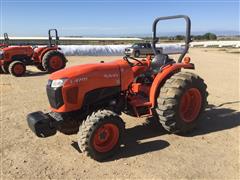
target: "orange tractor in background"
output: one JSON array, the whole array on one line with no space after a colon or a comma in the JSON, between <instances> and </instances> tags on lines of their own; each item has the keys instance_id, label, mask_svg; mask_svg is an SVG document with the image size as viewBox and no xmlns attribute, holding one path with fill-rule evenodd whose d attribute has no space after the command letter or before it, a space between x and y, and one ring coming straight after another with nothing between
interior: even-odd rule
<instances>
[{"instance_id":1,"label":"orange tractor in background","mask_svg":"<svg viewBox=\"0 0 240 180\"><path fill-rule=\"evenodd\" d=\"M45 113L40 111L31 113L27 116L28 125L33 132L39 137L46 137L54 135L58 131L67 134L78 133L79 138L78 143L79 147L83 153L96 160L101 161L113 155L119 148L122 142L125 128L125 124L120 116L122 112L135 117L140 117L144 116L159 121L162 126L170 133L179 133L183 134L192 130L197 125L200 115L204 110L207 103L207 87L203 80L197 75L183 69L194 70L194 64L190 63L190 58L185 56L189 48L191 23L189 17L182 15L177 16L161 17L156 19L153 24L153 37L152 46L155 56L153 59L149 56L145 59L140 60L130 57L124 57L115 61L106 63L103 61L93 64L86 64L68 68L56 72L50 75L47 85L47 94L51 108L51 112ZM185 47L177 61L170 58L167 54L157 51L156 44L159 40L156 36L156 27L159 21L172 19L181 18L186 19L186 34Z\"/></svg>"},{"instance_id":2,"label":"orange tractor in background","mask_svg":"<svg viewBox=\"0 0 240 180\"><path fill-rule=\"evenodd\" d=\"M26 70L26 66L31 65L32 65L36 66L39 70L49 72L49 73L62 69L66 66L67 61L64 55L61 51L61 50L58 46L59 36L58 38L58 33L56 29L50 29L48 32L49 39L49 43L47 46L39 47L20 45L22 46L8 46L1 49L0 50L0 64L1 68L4 73L9 73L15 76L19 77L24 75ZM52 35L53 31L56 34ZM54 35L55 36L55 40L53 40Z\"/></svg>"}]
</instances>

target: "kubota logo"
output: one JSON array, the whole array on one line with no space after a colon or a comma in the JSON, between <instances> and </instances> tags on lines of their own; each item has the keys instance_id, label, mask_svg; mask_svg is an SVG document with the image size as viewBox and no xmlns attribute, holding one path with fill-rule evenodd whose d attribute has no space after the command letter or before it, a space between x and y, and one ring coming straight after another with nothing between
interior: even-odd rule
<instances>
[{"instance_id":1,"label":"kubota logo","mask_svg":"<svg viewBox=\"0 0 240 180\"><path fill-rule=\"evenodd\" d=\"M81 77L74 79L70 80L70 81L71 84L75 83L79 83L83 81L87 81L88 79L88 77Z\"/></svg>"},{"instance_id":2,"label":"kubota logo","mask_svg":"<svg viewBox=\"0 0 240 180\"><path fill-rule=\"evenodd\" d=\"M115 73L116 74L104 74L104 78L118 78L119 76L119 75Z\"/></svg>"}]
</instances>

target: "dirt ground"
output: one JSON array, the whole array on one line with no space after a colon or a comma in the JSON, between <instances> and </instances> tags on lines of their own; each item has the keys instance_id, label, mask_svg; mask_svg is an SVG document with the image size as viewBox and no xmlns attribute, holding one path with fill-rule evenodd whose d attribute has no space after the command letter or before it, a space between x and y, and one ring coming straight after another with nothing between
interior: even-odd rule
<instances>
[{"instance_id":1,"label":"dirt ground","mask_svg":"<svg viewBox=\"0 0 240 180\"><path fill-rule=\"evenodd\" d=\"M125 144L117 155L103 163L97 162L83 155L78 148L77 143L77 135L68 136L58 133L54 136L44 139L37 138L29 129L26 122L26 115L31 112L40 110L47 111L49 106L45 90L45 86L48 78L47 74L41 73L33 67L30 67L26 77L17 78L9 75L1 75L1 80L0 84L2 97L1 102L1 162L0 166L2 179L116 179L176 179L180 178L187 179L240 179L240 158L239 154L240 146L239 140L240 136L240 125L239 69L240 53L229 53L215 49L206 49L194 48L190 50L190 55L196 66L196 73L205 79L208 86L209 96L209 106L204 114L201 118L200 124L194 132L185 137L175 135L167 134L162 131L154 131L148 127L143 126L144 119L139 119L123 116L127 126ZM107 61L115 59L119 57L68 57L69 62L68 66L103 60Z\"/></svg>"}]
</instances>

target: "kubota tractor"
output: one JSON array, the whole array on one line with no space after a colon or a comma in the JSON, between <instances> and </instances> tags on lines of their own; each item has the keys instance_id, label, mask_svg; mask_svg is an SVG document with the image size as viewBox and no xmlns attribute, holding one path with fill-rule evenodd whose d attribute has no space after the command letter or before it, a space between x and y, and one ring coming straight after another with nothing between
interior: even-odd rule
<instances>
[{"instance_id":1,"label":"kubota tractor","mask_svg":"<svg viewBox=\"0 0 240 180\"><path fill-rule=\"evenodd\" d=\"M79 65L58 71L50 75L47 85L47 94L51 108L51 112L45 113L40 111L31 113L27 116L28 125L33 132L39 137L46 137L54 135L58 131L67 134L78 133L79 138L78 144L82 152L88 156L96 160L101 161L115 153L121 145L123 139L125 124L119 114L124 113L136 117L146 116L152 119L157 119L164 128L171 133L186 133L192 130L196 125L202 112L203 112L207 102L207 87L203 80L197 75L183 69L194 70L194 64L190 63L190 57L184 57L188 50L190 39L190 20L187 16L181 15L176 16L162 17L156 19L153 24L153 38L152 45L155 56L152 60L150 57L141 60L130 57L125 57L115 61L106 63L102 61L100 63ZM158 22L162 20L174 19L177 18L184 18L187 24L186 33L185 48L177 61L175 61L166 54L159 53L156 49L156 44L158 40L156 36L156 27Z\"/></svg>"},{"instance_id":2,"label":"kubota tractor","mask_svg":"<svg viewBox=\"0 0 240 180\"><path fill-rule=\"evenodd\" d=\"M4 48L9 46L9 40L8 35L9 34L5 33L3 35L4 40L3 38L3 42L4 43L0 44L0 49Z\"/></svg>"},{"instance_id":3,"label":"kubota tractor","mask_svg":"<svg viewBox=\"0 0 240 180\"><path fill-rule=\"evenodd\" d=\"M0 49L0 65L4 73L10 73L14 76L15 76L19 77L24 75L26 70L26 66L31 65L32 65L36 66L39 70L44 71L50 72L50 73L64 68L66 64L67 61L64 55L61 51L61 50L58 46L59 37L56 29L50 29L48 32L49 40L49 44L46 46L40 47L26 46L20 45L22 46L10 46ZM55 34L55 40L53 40L53 31Z\"/></svg>"}]
</instances>

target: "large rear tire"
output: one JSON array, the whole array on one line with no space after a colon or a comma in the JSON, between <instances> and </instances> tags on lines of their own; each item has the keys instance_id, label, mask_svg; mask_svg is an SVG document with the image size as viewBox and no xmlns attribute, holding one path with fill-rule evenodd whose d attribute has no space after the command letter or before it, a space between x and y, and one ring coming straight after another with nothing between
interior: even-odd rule
<instances>
[{"instance_id":1,"label":"large rear tire","mask_svg":"<svg viewBox=\"0 0 240 180\"><path fill-rule=\"evenodd\" d=\"M66 64L66 59L64 55L60 52L55 50L51 50L51 51L46 52L43 57L42 60L42 65L45 70L50 73L53 72L57 71L61 69L65 68Z\"/></svg>"},{"instance_id":2,"label":"large rear tire","mask_svg":"<svg viewBox=\"0 0 240 180\"><path fill-rule=\"evenodd\" d=\"M160 122L164 128L168 131L172 133L176 133L183 134L188 132L194 129L197 124L199 117L204 110L207 104L207 98L208 94L206 90L207 86L202 79L198 76L192 73L188 72L180 72L175 74L168 79L160 90L159 95L157 99L157 104L156 111Z\"/></svg>"},{"instance_id":3,"label":"large rear tire","mask_svg":"<svg viewBox=\"0 0 240 180\"><path fill-rule=\"evenodd\" d=\"M115 113L109 110L99 110L95 112L94 112L90 115L87 118L82 124L79 129L79 139L78 143L81 150L84 154L98 161L101 161L115 154L119 148L121 143L123 134L125 129L125 125L121 118Z\"/></svg>"},{"instance_id":4,"label":"large rear tire","mask_svg":"<svg viewBox=\"0 0 240 180\"><path fill-rule=\"evenodd\" d=\"M19 77L24 75L26 71L26 67L24 63L20 61L15 61L11 62L9 66L9 70L10 74L14 76Z\"/></svg>"}]
</instances>

